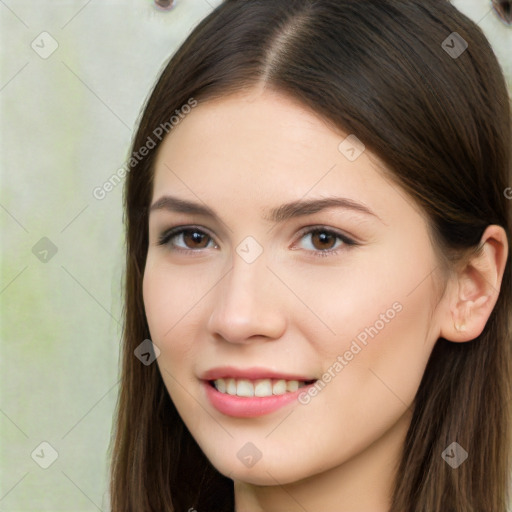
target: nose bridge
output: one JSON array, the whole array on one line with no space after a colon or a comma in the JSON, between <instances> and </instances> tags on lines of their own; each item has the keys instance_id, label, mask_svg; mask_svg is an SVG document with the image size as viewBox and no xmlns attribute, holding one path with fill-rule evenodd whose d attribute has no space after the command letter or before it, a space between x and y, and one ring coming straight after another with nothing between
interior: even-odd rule
<instances>
[{"instance_id":1,"label":"nose bridge","mask_svg":"<svg viewBox=\"0 0 512 512\"><path fill-rule=\"evenodd\" d=\"M285 326L284 312L275 293L275 285L272 281L273 276L267 267L265 258L262 254L250 262L238 254L234 254L231 270L218 288L213 300L213 304L209 324L210 333L218 334L226 340L232 342L242 342L253 336L279 337Z\"/></svg>"},{"instance_id":2,"label":"nose bridge","mask_svg":"<svg viewBox=\"0 0 512 512\"><path fill-rule=\"evenodd\" d=\"M219 299L219 303L226 310L225 314L233 315L236 312L247 317L255 315L257 309L262 309L265 303L269 304L265 299L266 291L268 291L270 273L266 266L265 257L259 257L256 261L249 263L237 254L233 256L232 269L228 276L223 290Z\"/></svg>"},{"instance_id":3,"label":"nose bridge","mask_svg":"<svg viewBox=\"0 0 512 512\"><path fill-rule=\"evenodd\" d=\"M261 293L265 278L264 278L262 270L267 271L261 261L252 264L248 264L240 259L238 256L235 256L230 274L227 279L226 288L223 294L224 304L228 306L233 303L237 305L239 310L242 308L250 308L253 304L257 303Z\"/></svg>"}]
</instances>

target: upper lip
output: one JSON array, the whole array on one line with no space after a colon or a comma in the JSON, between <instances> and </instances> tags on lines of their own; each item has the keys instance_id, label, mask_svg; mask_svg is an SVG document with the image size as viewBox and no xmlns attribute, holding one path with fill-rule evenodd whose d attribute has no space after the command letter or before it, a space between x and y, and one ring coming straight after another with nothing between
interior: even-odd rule
<instances>
[{"instance_id":1,"label":"upper lip","mask_svg":"<svg viewBox=\"0 0 512 512\"><path fill-rule=\"evenodd\" d=\"M304 381L315 380L314 378L298 374L294 374L274 371L263 367L253 367L244 369L228 366L218 367L207 370L201 375L201 379L206 380L215 380L223 378L234 378L239 379L244 378L250 380L268 379L285 380L293 380Z\"/></svg>"}]
</instances>

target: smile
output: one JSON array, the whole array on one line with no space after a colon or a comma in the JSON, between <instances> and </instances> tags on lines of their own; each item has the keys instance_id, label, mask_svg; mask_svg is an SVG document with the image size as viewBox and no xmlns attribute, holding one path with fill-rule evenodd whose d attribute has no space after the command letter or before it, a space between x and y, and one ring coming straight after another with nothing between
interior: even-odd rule
<instances>
[{"instance_id":1,"label":"smile","mask_svg":"<svg viewBox=\"0 0 512 512\"><path fill-rule=\"evenodd\" d=\"M266 397L284 395L284 394L294 392L314 381L285 380L283 379L260 379L254 380L230 378L221 378L209 382L221 393L241 397Z\"/></svg>"},{"instance_id":2,"label":"smile","mask_svg":"<svg viewBox=\"0 0 512 512\"><path fill-rule=\"evenodd\" d=\"M221 378L211 381L203 380L203 387L207 400L217 411L227 416L239 418L252 418L269 414L293 402L298 403L299 394L305 392L318 381L306 381L275 379L260 379L252 381L247 379Z\"/></svg>"}]
</instances>

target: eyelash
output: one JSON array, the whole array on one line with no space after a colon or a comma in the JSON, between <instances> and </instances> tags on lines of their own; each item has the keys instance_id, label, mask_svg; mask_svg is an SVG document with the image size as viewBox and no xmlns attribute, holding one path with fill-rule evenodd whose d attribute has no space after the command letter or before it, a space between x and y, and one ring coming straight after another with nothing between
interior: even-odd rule
<instances>
[{"instance_id":1,"label":"eyelash","mask_svg":"<svg viewBox=\"0 0 512 512\"><path fill-rule=\"evenodd\" d=\"M304 236L320 232L333 236L344 243L342 246L335 249L317 250L306 250L306 252L311 252L316 257L324 257L336 255L345 248L358 245L358 243L345 235L333 229L321 226L310 226L301 231L299 237L300 241ZM158 246L170 245L170 250L183 253L195 253L203 249L184 249L180 247L173 246L170 243L172 239L188 231L197 232L207 236L212 242L214 238L201 228L193 226L178 226L170 229L161 234L157 243Z\"/></svg>"}]
</instances>

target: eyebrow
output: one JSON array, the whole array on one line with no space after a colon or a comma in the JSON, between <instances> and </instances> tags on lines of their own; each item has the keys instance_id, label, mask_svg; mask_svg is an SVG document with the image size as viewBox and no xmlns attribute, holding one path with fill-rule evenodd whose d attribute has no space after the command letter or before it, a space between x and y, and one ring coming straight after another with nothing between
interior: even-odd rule
<instances>
[{"instance_id":1,"label":"eyebrow","mask_svg":"<svg viewBox=\"0 0 512 512\"><path fill-rule=\"evenodd\" d=\"M373 211L363 204L347 198L337 197L329 197L325 198L305 200L303 199L284 204L271 210L269 215L265 216L265 220L277 223L293 218L313 214L329 208L339 208L351 210L375 217L381 220ZM172 196L167 195L160 198L150 206L149 211L165 210L179 213L192 214L210 217L219 221L218 215L210 208L206 205L182 199Z\"/></svg>"}]
</instances>

